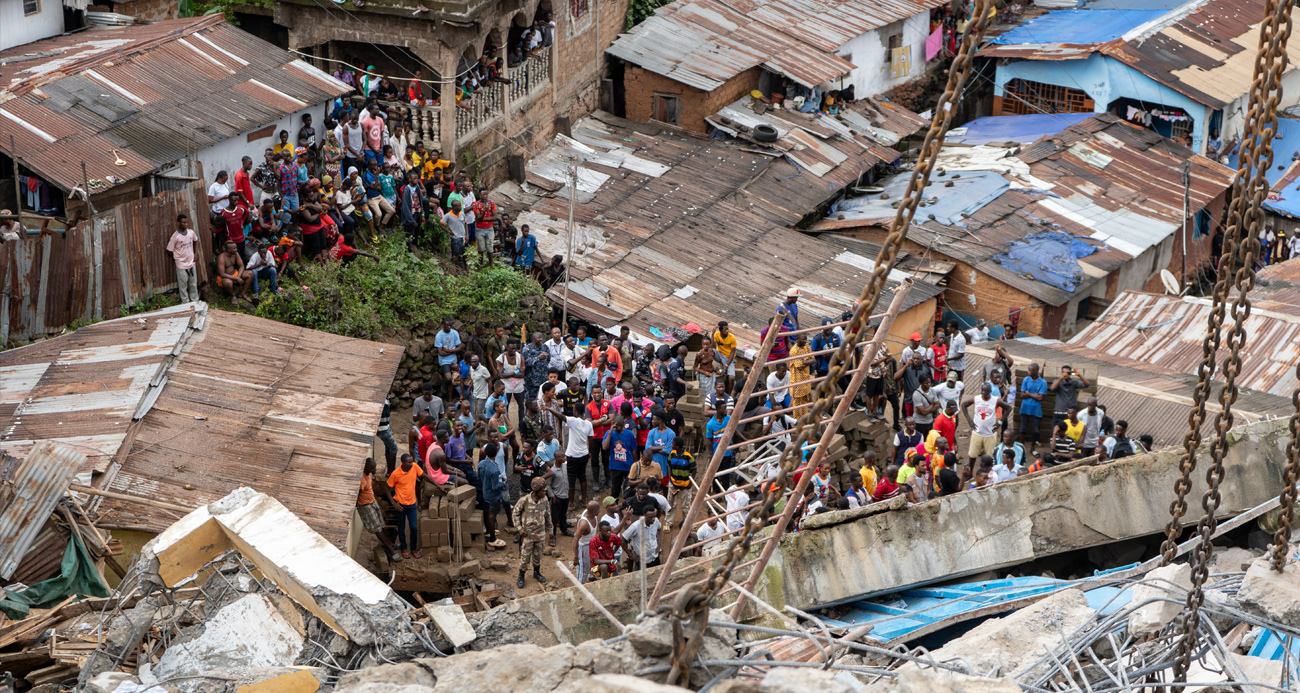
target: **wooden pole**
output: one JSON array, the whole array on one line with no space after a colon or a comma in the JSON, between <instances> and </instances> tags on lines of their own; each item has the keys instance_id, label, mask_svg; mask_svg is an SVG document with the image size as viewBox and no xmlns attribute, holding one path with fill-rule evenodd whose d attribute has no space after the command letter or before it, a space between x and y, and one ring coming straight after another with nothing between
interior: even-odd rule
<instances>
[{"instance_id":1,"label":"wooden pole","mask_svg":"<svg viewBox=\"0 0 1300 693\"><path fill-rule=\"evenodd\" d=\"M187 513L191 512L197 508L126 494L109 491L72 483L68 488L73 491L102 497L147 505L161 509Z\"/></svg>"},{"instance_id":2,"label":"wooden pole","mask_svg":"<svg viewBox=\"0 0 1300 693\"><path fill-rule=\"evenodd\" d=\"M11 134L9 138L14 181L15 197L15 208L14 212L18 217L19 223L21 226L22 208L22 187L19 181L19 167L15 141L15 137Z\"/></svg>"},{"instance_id":3,"label":"wooden pole","mask_svg":"<svg viewBox=\"0 0 1300 693\"><path fill-rule=\"evenodd\" d=\"M847 389L840 401L829 424L825 428L817 446L807 464L805 472L801 476L771 534L764 544L760 557L751 569L745 585L731 611L733 621L742 612L748 594L752 593L763 570L792 519L795 508L812 478L817 467L825 457L831 441L848 411L854 398L853 394L862 386L865 376L883 343L894 320L902 311L904 300L914 284L914 279L907 278L895 290L890 306L878 326L872 340L865 350ZM797 451L787 451L787 454L800 455Z\"/></svg>"}]
</instances>

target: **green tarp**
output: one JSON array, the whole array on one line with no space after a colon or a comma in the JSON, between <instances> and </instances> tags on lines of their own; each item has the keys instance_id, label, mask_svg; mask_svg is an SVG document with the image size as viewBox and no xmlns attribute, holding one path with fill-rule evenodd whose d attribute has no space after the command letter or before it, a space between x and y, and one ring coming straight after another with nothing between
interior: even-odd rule
<instances>
[{"instance_id":1,"label":"green tarp","mask_svg":"<svg viewBox=\"0 0 1300 693\"><path fill-rule=\"evenodd\" d=\"M61 575L35 584L20 592L8 592L0 604L0 611L13 620L25 618L31 608L52 608L70 596L77 595L83 597L108 597L109 589L95 568L94 562L75 532L69 541L61 562Z\"/></svg>"}]
</instances>

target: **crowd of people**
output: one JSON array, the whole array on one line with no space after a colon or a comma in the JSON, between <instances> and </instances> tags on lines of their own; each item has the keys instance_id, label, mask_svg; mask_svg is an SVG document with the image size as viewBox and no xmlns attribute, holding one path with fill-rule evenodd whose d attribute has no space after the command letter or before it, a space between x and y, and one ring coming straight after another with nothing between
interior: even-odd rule
<instances>
[{"instance_id":1,"label":"crowd of people","mask_svg":"<svg viewBox=\"0 0 1300 693\"><path fill-rule=\"evenodd\" d=\"M415 392L410 425L391 426L391 403L386 403L379 436L384 444L388 475L379 484L366 480L359 504L374 504L373 488L381 488L400 515L396 544L381 536L396 561L421 556L417 514L431 496L465 483L474 486L485 520L487 546L499 550L509 545L501 534L512 534L520 549L517 584L524 586L529 566L540 583L542 550L555 545L570 556L581 581L657 565L671 533L680 530L698 487L696 459L710 460L724 440L733 416L744 422L722 453L717 479L726 506L710 507L687 550L699 554L745 524L750 504L777 472L775 455L761 466L738 465L737 451L747 440L782 451L789 445L800 409L809 404L809 380L829 373L830 355L820 353L843 343L842 327L823 319L820 331L799 327L798 291L791 291L784 304L786 318L761 376L762 392L744 397L748 357L725 321L700 336L700 348L692 355L685 344L633 346L627 326L616 335L577 327L572 331L533 332L525 343L500 327L475 324L463 335L445 320L435 338L441 378ZM981 366L976 394L967 393L967 342L988 339L983 322L964 332L952 321L926 344L916 332L896 359L888 347L873 363L852 405L872 421L893 427L892 445L866 451L844 478L836 479L827 463L795 474L813 474L796 509L798 519L835 509L851 509L903 495L910 503L984 487L1095 454L1103 461L1150 450L1150 438L1132 439L1125 420L1112 420L1094 397L1078 402L1090 382L1068 365L1048 380L1035 362L1017 379L1014 358L995 340L995 357ZM688 393L698 393L704 433L697 446L685 430L687 418L677 406ZM1051 393L1050 435L1041 435L1047 394ZM383 523L373 511L367 528L383 535ZM958 443L959 428L968 439L963 460Z\"/></svg>"},{"instance_id":2,"label":"crowd of people","mask_svg":"<svg viewBox=\"0 0 1300 693\"><path fill-rule=\"evenodd\" d=\"M352 262L357 257L375 257L361 250L384 233L402 231L411 247L440 243L428 238L429 229L444 237L453 260L464 263L467 250L473 250L490 266L500 261L533 275L549 289L564 273L563 257L556 256L537 264L538 243L527 224L517 225L466 172L415 136L411 108L437 104L437 95L425 96L426 85L418 71L405 90L406 100L391 80L364 72L360 77L341 67L334 76L358 89L357 98L341 97L333 102L318 134L312 115L304 114L296 135L280 130L275 145L264 149L258 162L250 152L235 172L218 171L207 191L215 257L216 284L238 301L260 296L263 288L276 293L282 278L295 278L302 263L318 261ZM194 268L193 243L198 238L187 215L179 215L168 246L177 268L182 301L197 300L196 287L188 280ZM477 63L457 78L456 99L464 106L485 83L508 80L501 76L500 61L489 58L497 50L489 45ZM553 22L544 16L526 30L519 46L524 57L553 40Z\"/></svg>"}]
</instances>

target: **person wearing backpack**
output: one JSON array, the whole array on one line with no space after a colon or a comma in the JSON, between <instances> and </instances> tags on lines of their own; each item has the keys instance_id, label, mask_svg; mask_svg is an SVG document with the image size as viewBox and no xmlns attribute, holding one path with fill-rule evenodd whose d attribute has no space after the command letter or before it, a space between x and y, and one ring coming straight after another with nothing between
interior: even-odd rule
<instances>
[{"instance_id":1,"label":"person wearing backpack","mask_svg":"<svg viewBox=\"0 0 1300 693\"><path fill-rule=\"evenodd\" d=\"M672 451L668 461L669 501L673 517L668 518L669 526L684 522L695 493L692 483L692 478L696 470L696 465L692 455L682 449L682 438L678 437L673 440ZM681 520L676 520L679 510Z\"/></svg>"}]
</instances>

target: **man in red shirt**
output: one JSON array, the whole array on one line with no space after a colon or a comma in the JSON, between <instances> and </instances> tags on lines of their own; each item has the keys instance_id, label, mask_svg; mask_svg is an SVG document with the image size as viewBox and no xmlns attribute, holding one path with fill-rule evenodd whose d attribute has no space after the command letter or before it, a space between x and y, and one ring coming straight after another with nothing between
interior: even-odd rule
<instances>
[{"instance_id":1,"label":"man in red shirt","mask_svg":"<svg viewBox=\"0 0 1300 693\"><path fill-rule=\"evenodd\" d=\"M602 444L604 438L610 427L613 411L602 390L598 388L593 388L591 401L586 405L586 415L593 425L592 436L589 442L589 464L592 469L592 479L597 490L601 488L600 476L603 472L607 483L609 479L609 453L603 449Z\"/></svg>"},{"instance_id":2,"label":"man in red shirt","mask_svg":"<svg viewBox=\"0 0 1300 693\"><path fill-rule=\"evenodd\" d=\"M602 520L599 525L597 535L590 540L589 547L590 563L592 571L591 579L602 579L610 577L617 573L616 551L622 545L622 537L612 532L612 528L609 522Z\"/></svg>"},{"instance_id":3,"label":"man in red shirt","mask_svg":"<svg viewBox=\"0 0 1300 693\"><path fill-rule=\"evenodd\" d=\"M330 259L334 261L340 261L344 264L350 263L354 256L361 256L370 258L377 261L379 258L372 254L360 251L352 246L348 245L343 234L339 234L335 243L328 251Z\"/></svg>"},{"instance_id":4,"label":"man in red shirt","mask_svg":"<svg viewBox=\"0 0 1300 693\"><path fill-rule=\"evenodd\" d=\"M932 429L939 432L948 442L949 449L956 449L956 440L957 400L947 400L945 409L936 416L933 424Z\"/></svg>"},{"instance_id":5,"label":"man in red shirt","mask_svg":"<svg viewBox=\"0 0 1300 693\"><path fill-rule=\"evenodd\" d=\"M241 163L241 168L236 172L234 177L235 191L241 194L244 200L244 204L251 206L254 200L250 175L253 167L253 162L250 156L243 156Z\"/></svg>"},{"instance_id":6,"label":"man in red shirt","mask_svg":"<svg viewBox=\"0 0 1300 693\"><path fill-rule=\"evenodd\" d=\"M247 260L245 226L249 219L248 209L242 201L242 195L237 192L233 192L228 199L227 207L220 211L219 218L224 230L227 242L234 243L242 259Z\"/></svg>"},{"instance_id":7,"label":"man in red shirt","mask_svg":"<svg viewBox=\"0 0 1300 693\"><path fill-rule=\"evenodd\" d=\"M471 210L474 214L475 222L477 247L480 254L486 256L489 266L493 266L493 260L495 241L494 233L498 210L497 205L485 197L475 201L471 206Z\"/></svg>"}]
</instances>

